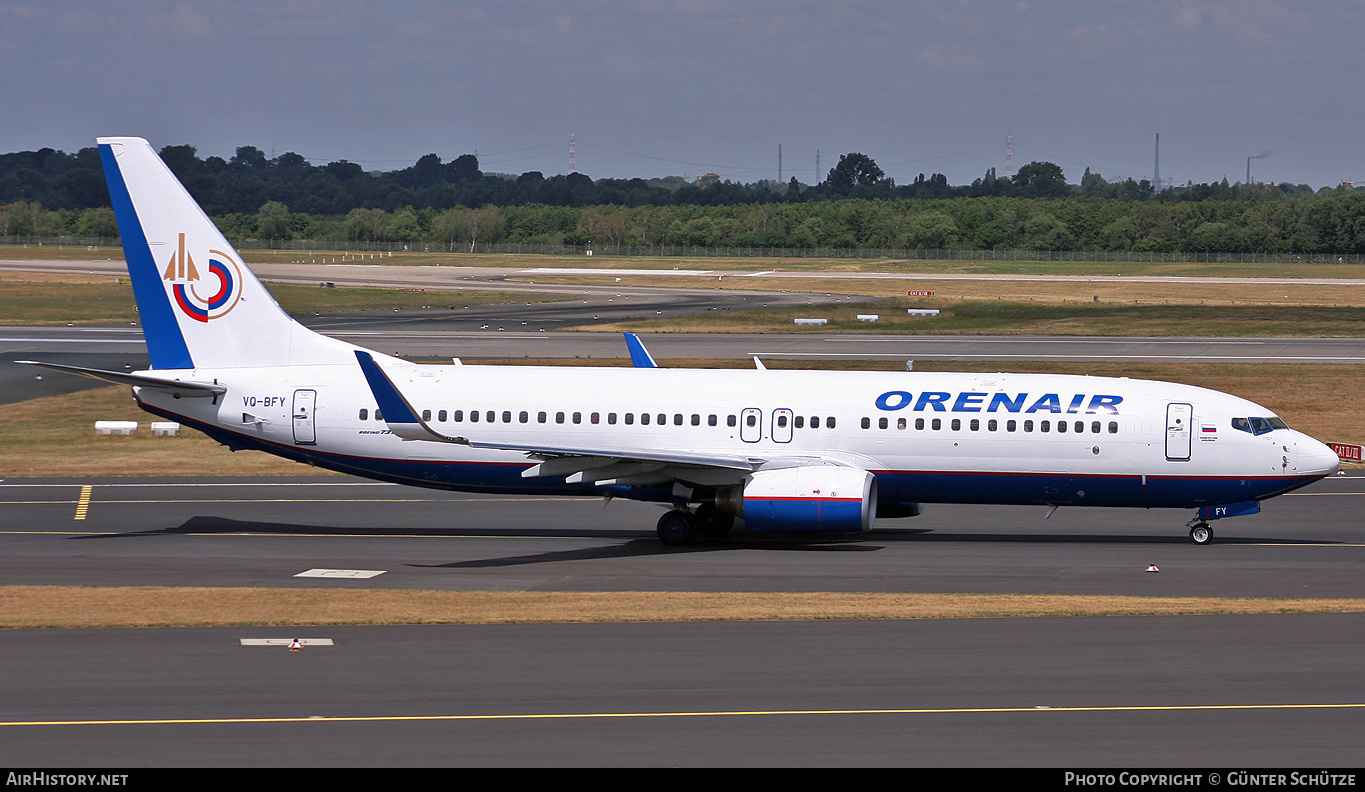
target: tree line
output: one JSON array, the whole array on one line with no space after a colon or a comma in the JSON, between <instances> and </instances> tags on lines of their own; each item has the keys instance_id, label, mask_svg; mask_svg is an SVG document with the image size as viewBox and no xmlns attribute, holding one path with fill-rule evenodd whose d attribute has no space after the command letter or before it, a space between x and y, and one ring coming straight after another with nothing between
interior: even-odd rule
<instances>
[{"instance_id":1,"label":"tree line","mask_svg":"<svg viewBox=\"0 0 1365 792\"><path fill-rule=\"evenodd\" d=\"M720 179L593 179L578 173L549 176L533 171L516 176L484 173L472 154L446 162L431 153L404 170L373 173L345 160L315 167L293 152L270 158L254 147L241 147L231 159L200 158L192 146L167 146L160 155L229 237L258 240L299 239L435 243L454 249L483 242L754 247L933 248L1278 253L1365 253L1365 193L1345 187L1314 191L1302 185L1208 183L1158 191L1147 181L1110 182L1087 170L1078 184L1068 184L1059 165L1031 162L1009 178L997 177L993 169L968 185L953 187L941 173L896 186L866 154L846 153L820 184L762 181L744 185ZM117 236L97 149L87 147L72 155L49 149L0 155L0 236Z\"/></svg>"}]
</instances>

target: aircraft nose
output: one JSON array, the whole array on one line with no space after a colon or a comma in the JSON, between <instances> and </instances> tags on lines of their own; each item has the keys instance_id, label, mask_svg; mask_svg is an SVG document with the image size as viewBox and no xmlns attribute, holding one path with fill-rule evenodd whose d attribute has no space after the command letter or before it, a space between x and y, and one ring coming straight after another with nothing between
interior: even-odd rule
<instances>
[{"instance_id":1,"label":"aircraft nose","mask_svg":"<svg viewBox=\"0 0 1365 792\"><path fill-rule=\"evenodd\" d=\"M1302 436L1298 443L1297 456L1298 466L1301 473L1318 476L1327 476L1335 474L1340 466L1340 460L1337 454L1327 445L1307 436Z\"/></svg>"}]
</instances>

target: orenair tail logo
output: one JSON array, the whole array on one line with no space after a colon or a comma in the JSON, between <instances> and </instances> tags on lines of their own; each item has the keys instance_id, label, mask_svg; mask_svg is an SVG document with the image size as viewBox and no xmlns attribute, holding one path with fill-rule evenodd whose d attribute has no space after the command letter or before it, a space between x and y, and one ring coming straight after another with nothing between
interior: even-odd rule
<instances>
[{"instance_id":1,"label":"orenair tail logo","mask_svg":"<svg viewBox=\"0 0 1365 792\"><path fill-rule=\"evenodd\" d=\"M185 234L180 232L177 250L170 258L163 273L163 280L170 283L175 303L184 314L195 321L205 322L222 317L231 311L240 299L242 287L241 268L232 256L221 251L208 250L208 271L211 278L202 279L193 257L186 249Z\"/></svg>"}]
</instances>

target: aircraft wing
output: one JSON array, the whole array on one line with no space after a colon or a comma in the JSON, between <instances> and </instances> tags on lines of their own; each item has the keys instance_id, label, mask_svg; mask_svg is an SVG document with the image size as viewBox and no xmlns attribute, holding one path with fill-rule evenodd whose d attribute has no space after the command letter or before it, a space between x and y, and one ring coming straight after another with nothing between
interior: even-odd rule
<instances>
[{"instance_id":1,"label":"aircraft wing","mask_svg":"<svg viewBox=\"0 0 1365 792\"><path fill-rule=\"evenodd\" d=\"M153 389L169 392L177 397L199 397L206 398L219 396L227 391L227 387L214 383L163 379L144 374L115 372L91 368L35 361L14 361L21 364L34 365L58 371L85 376L113 383Z\"/></svg>"},{"instance_id":2,"label":"aircraft wing","mask_svg":"<svg viewBox=\"0 0 1365 792\"><path fill-rule=\"evenodd\" d=\"M486 442L455 435L447 435L433 429L408 402L368 352L357 350L355 354L387 425L394 434L406 440L453 443L474 448L518 451L543 461L523 472L523 477L567 475L569 482L590 481L597 483L639 484L661 482L677 478L708 483L712 480L733 481L756 469L765 462L764 458L727 454L602 446L563 446L533 443Z\"/></svg>"}]
</instances>

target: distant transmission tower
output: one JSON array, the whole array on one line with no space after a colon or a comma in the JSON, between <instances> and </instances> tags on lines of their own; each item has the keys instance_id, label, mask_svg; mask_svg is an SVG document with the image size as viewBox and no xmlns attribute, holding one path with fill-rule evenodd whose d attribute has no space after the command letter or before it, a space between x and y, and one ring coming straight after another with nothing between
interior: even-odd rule
<instances>
[{"instance_id":1,"label":"distant transmission tower","mask_svg":"<svg viewBox=\"0 0 1365 792\"><path fill-rule=\"evenodd\" d=\"M822 181L821 175L820 156L819 149L816 150L816 169L815 182L818 186Z\"/></svg>"},{"instance_id":2,"label":"distant transmission tower","mask_svg":"<svg viewBox=\"0 0 1365 792\"><path fill-rule=\"evenodd\" d=\"M569 142L569 169L570 173L576 173L575 156L575 136L573 131L571 130Z\"/></svg>"},{"instance_id":3,"label":"distant transmission tower","mask_svg":"<svg viewBox=\"0 0 1365 792\"><path fill-rule=\"evenodd\" d=\"M1156 133L1155 144L1155 157L1153 179L1153 186L1154 190L1160 191L1162 188L1159 165L1160 161L1159 143L1160 139L1159 133Z\"/></svg>"},{"instance_id":4,"label":"distant transmission tower","mask_svg":"<svg viewBox=\"0 0 1365 792\"><path fill-rule=\"evenodd\" d=\"M1013 145L1012 140L1012 133L1007 132L1006 149L1006 155L1005 176L1007 179L1012 178L1013 173L1012 158Z\"/></svg>"}]
</instances>

